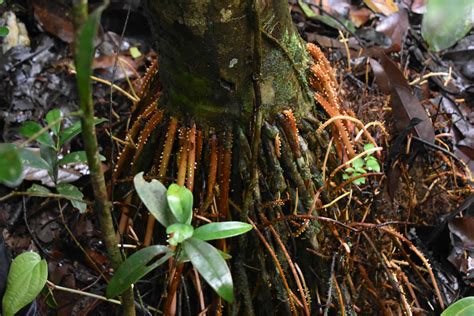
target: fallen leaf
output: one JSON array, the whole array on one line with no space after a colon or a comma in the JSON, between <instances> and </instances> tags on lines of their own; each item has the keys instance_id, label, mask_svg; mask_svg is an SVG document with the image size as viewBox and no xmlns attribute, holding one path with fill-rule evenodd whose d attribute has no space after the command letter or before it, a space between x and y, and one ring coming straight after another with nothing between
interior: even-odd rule
<instances>
[{"instance_id":1,"label":"fallen leaf","mask_svg":"<svg viewBox=\"0 0 474 316\"><path fill-rule=\"evenodd\" d=\"M390 15L382 19L376 28L376 31L383 33L391 39L392 43L390 47L385 52L399 52L405 39L409 27L409 23L407 11L404 9L402 9L397 12Z\"/></svg>"},{"instance_id":2,"label":"fallen leaf","mask_svg":"<svg viewBox=\"0 0 474 316\"><path fill-rule=\"evenodd\" d=\"M387 16L398 11L398 7L397 6L393 1L394 0L364 0L364 3L372 10L377 13L381 13Z\"/></svg>"}]
</instances>

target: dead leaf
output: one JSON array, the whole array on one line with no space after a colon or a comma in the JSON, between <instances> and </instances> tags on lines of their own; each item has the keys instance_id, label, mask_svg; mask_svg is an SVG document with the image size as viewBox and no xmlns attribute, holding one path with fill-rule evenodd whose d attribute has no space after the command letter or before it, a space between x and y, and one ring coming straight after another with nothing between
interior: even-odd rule
<instances>
[{"instance_id":1,"label":"dead leaf","mask_svg":"<svg viewBox=\"0 0 474 316\"><path fill-rule=\"evenodd\" d=\"M372 10L377 13L381 13L387 16L398 11L398 7L397 6L393 1L394 0L364 0L364 3Z\"/></svg>"},{"instance_id":2,"label":"dead leaf","mask_svg":"<svg viewBox=\"0 0 474 316\"><path fill-rule=\"evenodd\" d=\"M392 114L394 118L396 129L400 131L410 124L410 121L414 118L422 119L420 123L414 126L414 129L416 136L430 143L434 143L435 135L431 120L423 108L416 96L412 94L411 89L407 89L406 87L397 85L392 85L391 100L392 110Z\"/></svg>"},{"instance_id":3,"label":"dead leaf","mask_svg":"<svg viewBox=\"0 0 474 316\"><path fill-rule=\"evenodd\" d=\"M407 11L405 9L401 9L401 10L382 19L376 28L376 31L386 34L390 38L392 42L391 46L386 51L386 53L391 52L399 52L405 39L409 27L409 23Z\"/></svg>"},{"instance_id":4,"label":"dead leaf","mask_svg":"<svg viewBox=\"0 0 474 316\"><path fill-rule=\"evenodd\" d=\"M354 24L357 28L367 23L374 15L372 11L366 7L363 7L357 8L354 6L352 6L350 11L349 14L350 19Z\"/></svg>"},{"instance_id":5,"label":"dead leaf","mask_svg":"<svg viewBox=\"0 0 474 316\"><path fill-rule=\"evenodd\" d=\"M74 39L74 30L71 17L70 16L70 8L63 6L57 1L34 0L32 4L35 18L44 30L67 43L72 43Z\"/></svg>"}]
</instances>

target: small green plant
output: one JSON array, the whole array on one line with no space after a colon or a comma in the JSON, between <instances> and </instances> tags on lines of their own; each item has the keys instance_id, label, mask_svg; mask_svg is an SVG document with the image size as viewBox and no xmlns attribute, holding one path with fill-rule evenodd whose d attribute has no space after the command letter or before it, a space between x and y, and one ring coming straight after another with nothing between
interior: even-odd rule
<instances>
[{"instance_id":1,"label":"small green plant","mask_svg":"<svg viewBox=\"0 0 474 316\"><path fill-rule=\"evenodd\" d=\"M377 159L370 154L363 157L365 158L360 158L356 159L352 162L351 167L346 168L343 174L343 179L346 180L355 177L360 176L368 172L367 170L376 172L380 172L381 168L379 163ZM356 185L361 185L366 183L366 177L359 177L351 182ZM364 147L364 152L374 148L374 144L365 144Z\"/></svg>"},{"instance_id":2,"label":"small green plant","mask_svg":"<svg viewBox=\"0 0 474 316\"><path fill-rule=\"evenodd\" d=\"M452 304L442 312L441 316L469 316L474 315L474 296L470 296L459 300Z\"/></svg>"},{"instance_id":3,"label":"small green plant","mask_svg":"<svg viewBox=\"0 0 474 316\"><path fill-rule=\"evenodd\" d=\"M21 309L28 304L32 302L41 291L46 283L48 275L48 271L47 262L36 253L32 252L24 252L15 258L12 263L8 274L6 291L3 297L2 302L3 311L2 312L3 316L13 316Z\"/></svg>"},{"instance_id":4,"label":"small green plant","mask_svg":"<svg viewBox=\"0 0 474 316\"><path fill-rule=\"evenodd\" d=\"M25 167L42 170L46 170L51 180L52 184L60 195L71 200L71 202L80 212L84 212L86 208L86 204L81 202L83 195L81 191L75 186L69 183L59 183L58 178L59 168L71 163L80 163L87 164L87 158L84 151L76 151L63 155L64 146L75 137L81 133L81 125L79 121L66 128L62 127L63 116L59 109L53 109L47 113L45 120L47 125L43 126L36 122L32 121L27 121L23 123L20 129L20 134L27 139L23 144L19 145L7 143L0 144L0 183L4 184L11 187L17 187L23 180ZM27 190L31 195L40 196L47 196L51 192L48 188L35 184ZM31 142L37 142L39 149L30 148L24 147ZM107 121L104 119L95 119L94 123L97 124ZM100 156L101 161L106 159L102 156Z\"/></svg>"},{"instance_id":5,"label":"small green plant","mask_svg":"<svg viewBox=\"0 0 474 316\"><path fill-rule=\"evenodd\" d=\"M79 121L66 128L62 127L63 115L59 109L53 109L47 113L45 120L48 125L44 127L38 123L33 121L27 121L23 123L20 129L20 134L26 138L35 140L38 144L40 149L38 154L30 149L26 148L20 148L19 151L23 165L38 169L43 169L47 171L58 193L64 196L72 198L71 203L82 213L86 208L86 204L80 201L83 196L82 192L75 186L70 183L58 183L58 172L60 167L72 163L80 163L87 164L87 159L85 151L79 151L71 152L62 156L63 146L81 133L81 125ZM29 189L30 193L40 190L45 192L50 190L37 185ZM95 124L103 123L106 119L96 119ZM101 160L105 160L105 157L101 156Z\"/></svg>"},{"instance_id":6,"label":"small green plant","mask_svg":"<svg viewBox=\"0 0 474 316\"><path fill-rule=\"evenodd\" d=\"M236 236L252 230L252 225L242 222L234 221L209 223L195 229L191 224L193 199L192 193L186 188L172 183L167 190L163 184L156 180L148 182L143 179L143 173L138 173L133 180L137 192L144 204L161 225L165 226L168 237L168 244L173 247L158 245L147 247L138 251L126 259L116 272L107 287L106 296L110 298L121 294L130 286L173 256L175 257L178 264L190 261L193 266L210 286L225 300L229 302L233 302L233 283L231 274L222 253L206 241L221 239Z\"/></svg>"}]
</instances>

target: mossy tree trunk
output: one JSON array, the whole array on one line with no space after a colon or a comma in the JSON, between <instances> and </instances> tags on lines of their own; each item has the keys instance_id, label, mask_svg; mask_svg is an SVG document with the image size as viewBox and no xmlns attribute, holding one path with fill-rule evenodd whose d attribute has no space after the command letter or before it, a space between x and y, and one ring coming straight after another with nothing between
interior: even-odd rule
<instances>
[{"instance_id":1,"label":"mossy tree trunk","mask_svg":"<svg viewBox=\"0 0 474 316\"><path fill-rule=\"evenodd\" d=\"M304 43L294 28L286 0L201 0L197 1L185 0L169 0L167 1L150 1L149 5L152 23L160 58L160 76L164 92L162 99L163 105L175 113L186 113L192 115L197 121L208 121L213 124L226 124L231 120L249 121L253 114L256 101L254 82L259 81L261 97L261 105L264 112L274 114L290 108L306 111L313 104L309 95L304 73L307 68L308 58ZM261 60L257 55L261 51Z\"/></svg>"},{"instance_id":2,"label":"mossy tree trunk","mask_svg":"<svg viewBox=\"0 0 474 316\"><path fill-rule=\"evenodd\" d=\"M197 215L213 217L215 221L232 220L253 221L258 225L282 215L296 212L307 214L312 204L314 194L321 185L320 171L327 140L315 132L319 125L319 113L307 78L313 59L307 52L306 45L293 26L286 0L149 0L148 4L151 23L158 51L158 70L154 79L144 81L146 86L142 104L135 105L135 122L127 135L138 145L125 147L114 171L113 182L125 173L129 162L134 162L129 175L145 170L148 176L157 178L165 183L176 182L193 190ZM315 290L303 289L290 258L295 255L297 248L304 249L309 244L316 247L317 242L315 225L300 220L293 232L288 230L288 225L280 220L271 225L271 230L260 227L263 234L252 233L218 244L233 255L232 265L237 301L232 307L232 313L251 314L300 313L309 314L314 305L309 301ZM308 265L315 267L315 260L300 253L298 264L302 270L308 283L312 277ZM154 221L150 215L143 244L148 245L160 235L154 234ZM290 247L290 234L299 235L304 231L307 237L305 243ZM173 294L168 293L165 312L173 313ZM151 113L149 100L153 100L159 95L158 112ZM128 218L126 209L122 214L120 229L124 232ZM206 295L199 301L209 303L213 291L205 291ZM173 293L179 285L175 282L168 290ZM221 304L212 304L217 311ZM180 280L175 273L171 279ZM322 282L322 292L327 283ZM292 292L298 293L296 300Z\"/></svg>"}]
</instances>

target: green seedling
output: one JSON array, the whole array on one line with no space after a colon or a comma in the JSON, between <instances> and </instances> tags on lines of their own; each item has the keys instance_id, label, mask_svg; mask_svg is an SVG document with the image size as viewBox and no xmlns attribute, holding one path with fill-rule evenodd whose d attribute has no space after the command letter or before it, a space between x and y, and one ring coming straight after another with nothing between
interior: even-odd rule
<instances>
[{"instance_id":1,"label":"green seedling","mask_svg":"<svg viewBox=\"0 0 474 316\"><path fill-rule=\"evenodd\" d=\"M376 172L380 172L381 169L378 160L370 154L363 157L365 158L360 158L356 159L352 162L351 167L346 168L343 174L343 179L346 180L355 177L360 176L370 171ZM359 177L351 182L356 185L361 185L366 183L366 177ZM367 151L374 148L374 144L364 144L364 150Z\"/></svg>"},{"instance_id":2,"label":"green seedling","mask_svg":"<svg viewBox=\"0 0 474 316\"><path fill-rule=\"evenodd\" d=\"M120 295L129 287L173 256L178 263L190 262L209 285L226 301L232 302L234 298L232 277L225 260L227 256L206 241L228 238L243 234L251 230L252 226L247 223L235 221L209 223L196 228L191 225L192 215L193 195L187 188L172 184L167 190L161 182L154 180L147 182L143 179L143 173L138 173L134 179L135 189L145 205L158 222L166 228L169 246L155 245L141 249L126 259L117 271L107 287L106 296L110 298Z\"/></svg>"}]
</instances>

